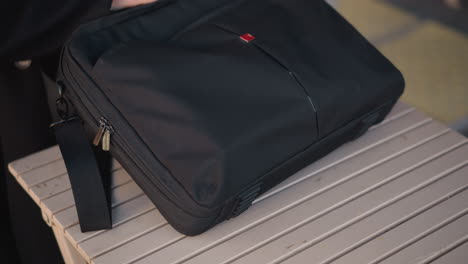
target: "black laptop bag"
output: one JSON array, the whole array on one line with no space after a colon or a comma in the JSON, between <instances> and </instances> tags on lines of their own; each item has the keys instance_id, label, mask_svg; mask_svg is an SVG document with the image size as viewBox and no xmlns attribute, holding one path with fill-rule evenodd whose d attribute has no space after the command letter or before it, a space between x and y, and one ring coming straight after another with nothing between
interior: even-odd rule
<instances>
[{"instance_id":1,"label":"black laptop bag","mask_svg":"<svg viewBox=\"0 0 468 264\"><path fill-rule=\"evenodd\" d=\"M80 27L66 44L62 54L58 80L61 96L57 101L58 112L63 119L53 125L68 170L82 229L88 231L111 227L107 181L93 152L109 151L154 203L161 213L174 228L183 234L196 235L245 211L257 197L297 171L348 141L360 136L371 126L381 121L391 109L403 92L404 82L401 73L331 7L322 0L161 0L156 3L119 12Z\"/></svg>"}]
</instances>

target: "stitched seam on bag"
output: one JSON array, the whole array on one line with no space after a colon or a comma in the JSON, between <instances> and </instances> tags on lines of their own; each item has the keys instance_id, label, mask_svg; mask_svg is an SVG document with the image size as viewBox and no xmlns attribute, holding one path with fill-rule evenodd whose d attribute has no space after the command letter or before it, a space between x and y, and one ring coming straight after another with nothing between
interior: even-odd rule
<instances>
[{"instance_id":1,"label":"stitched seam on bag","mask_svg":"<svg viewBox=\"0 0 468 264\"><path fill-rule=\"evenodd\" d=\"M278 59L278 56L271 53L269 50L265 49L263 45L257 43L258 41L254 42L253 41L253 45L264 54L285 70L285 73L290 75L290 76L299 88L306 96L309 102L313 109L316 126L317 137L320 135L319 130L318 113L317 108L314 103L310 94L307 90L299 80L293 70L291 70L291 67L287 66L282 60ZM228 27L228 26L217 23L210 23L224 32L238 36L238 33Z\"/></svg>"}]
</instances>

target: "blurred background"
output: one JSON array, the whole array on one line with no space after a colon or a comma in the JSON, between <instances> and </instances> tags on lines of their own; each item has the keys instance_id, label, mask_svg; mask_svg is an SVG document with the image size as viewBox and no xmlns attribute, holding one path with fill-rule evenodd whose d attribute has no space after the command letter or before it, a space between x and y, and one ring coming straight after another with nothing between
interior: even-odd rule
<instances>
[{"instance_id":1,"label":"blurred background","mask_svg":"<svg viewBox=\"0 0 468 264\"><path fill-rule=\"evenodd\" d=\"M402 71L406 81L406 90L403 96L403 101L408 103L427 113L434 118L441 121L458 130L468 136L468 0L330 0L329 2Z\"/></svg>"}]
</instances>

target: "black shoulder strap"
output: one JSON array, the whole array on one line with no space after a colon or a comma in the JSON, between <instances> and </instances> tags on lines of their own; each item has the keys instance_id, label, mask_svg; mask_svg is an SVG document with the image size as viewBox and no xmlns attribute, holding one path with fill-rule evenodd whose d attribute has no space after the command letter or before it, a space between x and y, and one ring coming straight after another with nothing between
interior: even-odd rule
<instances>
[{"instance_id":1,"label":"black shoulder strap","mask_svg":"<svg viewBox=\"0 0 468 264\"><path fill-rule=\"evenodd\" d=\"M110 205L110 155L106 152L94 152L86 137L81 119L76 117L58 122L52 125L58 143L68 172L80 224L82 232L92 231L112 228L112 223ZM99 161L98 165L97 157Z\"/></svg>"}]
</instances>

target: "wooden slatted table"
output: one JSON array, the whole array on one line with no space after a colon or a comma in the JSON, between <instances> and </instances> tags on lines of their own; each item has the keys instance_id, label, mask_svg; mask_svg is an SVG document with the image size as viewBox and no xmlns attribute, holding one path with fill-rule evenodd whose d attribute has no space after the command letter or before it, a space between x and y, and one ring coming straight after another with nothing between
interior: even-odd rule
<instances>
[{"instance_id":1,"label":"wooden slatted table","mask_svg":"<svg viewBox=\"0 0 468 264\"><path fill-rule=\"evenodd\" d=\"M9 169L42 210L44 219L53 229L67 263L198 263L202 264L217 263L431 263L467 264L468 258L468 139L405 104L399 103L384 122L372 128L367 134L353 142L347 144L297 173L271 191L256 200L251 208L241 216L225 222L200 236L186 237L169 226L159 212L119 165L115 163L112 201L114 225L113 230L85 233L80 232L73 199L66 170L58 148L53 147L9 164Z\"/></svg>"}]
</instances>

